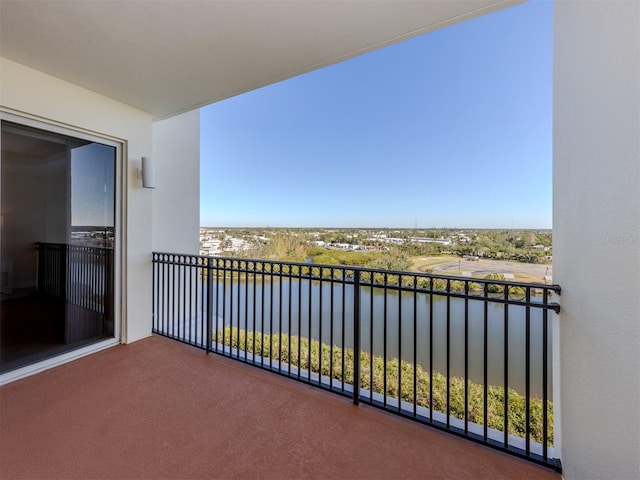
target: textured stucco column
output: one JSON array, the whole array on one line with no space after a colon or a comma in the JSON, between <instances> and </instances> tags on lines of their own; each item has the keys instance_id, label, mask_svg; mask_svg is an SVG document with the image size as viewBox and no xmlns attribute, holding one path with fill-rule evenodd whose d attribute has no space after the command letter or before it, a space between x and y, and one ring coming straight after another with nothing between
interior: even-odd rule
<instances>
[{"instance_id":1,"label":"textured stucco column","mask_svg":"<svg viewBox=\"0 0 640 480\"><path fill-rule=\"evenodd\" d=\"M200 172L200 110L196 110L164 120L154 122L153 133L153 151L157 172L157 188L152 192L153 200L153 249L159 251L195 254L199 253Z\"/></svg>"},{"instance_id":2,"label":"textured stucco column","mask_svg":"<svg viewBox=\"0 0 640 480\"><path fill-rule=\"evenodd\" d=\"M640 2L631 0L585 1L556 0L554 10L554 151L553 184L554 206L554 281L562 286L562 310L559 317L560 359L556 358L556 372L559 376L561 416L560 424L561 452L565 479L605 478L626 479L640 478L640 275Z\"/></svg>"}]
</instances>

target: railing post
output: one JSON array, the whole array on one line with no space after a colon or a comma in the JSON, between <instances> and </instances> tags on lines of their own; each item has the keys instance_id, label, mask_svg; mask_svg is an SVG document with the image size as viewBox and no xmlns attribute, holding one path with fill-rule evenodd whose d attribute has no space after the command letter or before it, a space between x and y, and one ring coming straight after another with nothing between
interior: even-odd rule
<instances>
[{"instance_id":1,"label":"railing post","mask_svg":"<svg viewBox=\"0 0 640 480\"><path fill-rule=\"evenodd\" d=\"M359 405L360 381L360 349L361 351L360 340L361 321L360 314L360 270L354 270L354 362L353 395L353 405Z\"/></svg>"},{"instance_id":2,"label":"railing post","mask_svg":"<svg viewBox=\"0 0 640 480\"><path fill-rule=\"evenodd\" d=\"M213 284L211 258L207 258L207 312L206 319L207 323L206 334L206 354L208 355L211 350L212 333L213 299Z\"/></svg>"},{"instance_id":3,"label":"railing post","mask_svg":"<svg viewBox=\"0 0 640 480\"><path fill-rule=\"evenodd\" d=\"M159 296L157 291L157 272L156 253L152 251L152 332L157 333L158 326L156 322L157 318L156 316L157 312L156 298Z\"/></svg>"}]
</instances>

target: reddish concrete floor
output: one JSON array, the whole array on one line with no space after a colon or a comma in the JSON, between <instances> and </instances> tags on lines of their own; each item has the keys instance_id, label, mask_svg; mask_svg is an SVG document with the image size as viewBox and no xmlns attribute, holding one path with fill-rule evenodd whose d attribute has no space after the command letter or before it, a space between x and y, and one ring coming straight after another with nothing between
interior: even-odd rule
<instances>
[{"instance_id":1,"label":"reddish concrete floor","mask_svg":"<svg viewBox=\"0 0 640 480\"><path fill-rule=\"evenodd\" d=\"M227 478L328 478L406 479L413 478L498 479L561 479L553 471L367 406L353 407L348 399L224 358L159 337L152 337L133 344L115 347L0 388L0 479L29 478L101 479L106 478L148 479Z\"/></svg>"}]
</instances>

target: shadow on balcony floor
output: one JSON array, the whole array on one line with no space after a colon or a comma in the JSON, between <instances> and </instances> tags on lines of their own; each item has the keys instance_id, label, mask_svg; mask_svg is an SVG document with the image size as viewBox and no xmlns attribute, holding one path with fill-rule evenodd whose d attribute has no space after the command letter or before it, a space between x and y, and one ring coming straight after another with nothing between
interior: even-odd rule
<instances>
[{"instance_id":1,"label":"shadow on balcony floor","mask_svg":"<svg viewBox=\"0 0 640 480\"><path fill-rule=\"evenodd\" d=\"M0 388L0 478L385 478L478 478L561 479L555 472L453 436L365 406L353 407L349 400L222 357L206 355L201 351L158 336L131 344L115 347Z\"/></svg>"}]
</instances>

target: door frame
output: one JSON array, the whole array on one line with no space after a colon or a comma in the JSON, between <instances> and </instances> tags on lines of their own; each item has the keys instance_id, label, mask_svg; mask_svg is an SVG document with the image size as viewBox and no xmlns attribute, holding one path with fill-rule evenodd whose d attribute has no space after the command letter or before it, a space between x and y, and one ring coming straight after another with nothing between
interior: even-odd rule
<instances>
[{"instance_id":1,"label":"door frame","mask_svg":"<svg viewBox=\"0 0 640 480\"><path fill-rule=\"evenodd\" d=\"M125 302L126 282L126 195L127 189L126 160L127 144L126 140L64 124L19 112L19 114L8 109L0 108L0 120L8 121L13 123L46 131L56 133L110 146L115 148L115 177L114 186L115 201L114 224L115 231L114 240L114 337L31 364L5 373L0 376L0 385L8 383L40 372L96 352L122 343L125 336L126 316Z\"/></svg>"}]
</instances>

